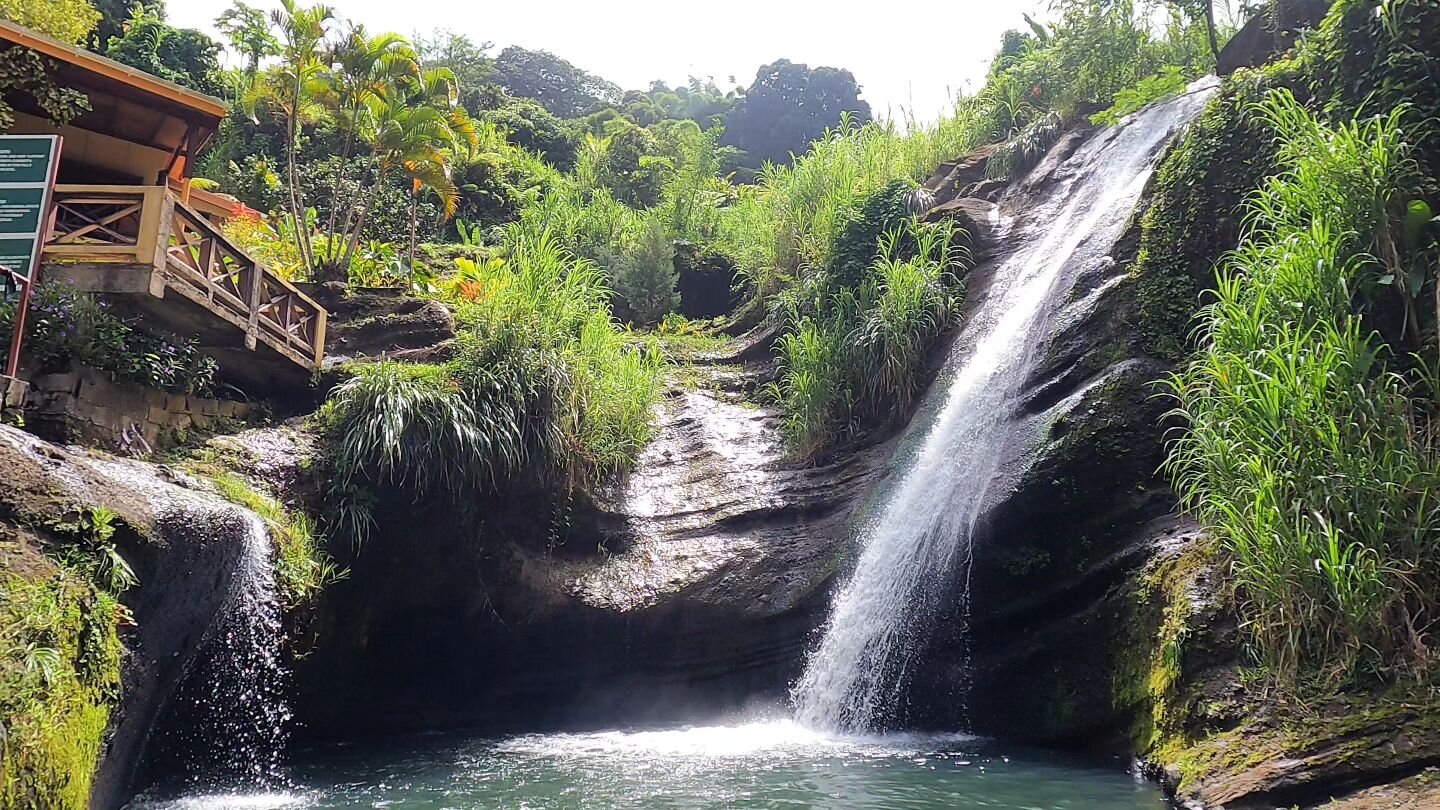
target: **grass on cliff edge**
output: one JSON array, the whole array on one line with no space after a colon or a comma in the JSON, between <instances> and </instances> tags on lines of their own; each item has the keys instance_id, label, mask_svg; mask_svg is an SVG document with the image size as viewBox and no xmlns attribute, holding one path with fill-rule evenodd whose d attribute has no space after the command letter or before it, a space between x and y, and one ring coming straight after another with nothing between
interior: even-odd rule
<instances>
[{"instance_id":1,"label":"grass on cliff edge","mask_svg":"<svg viewBox=\"0 0 1440 810\"><path fill-rule=\"evenodd\" d=\"M1202 313L1203 344L1197 357L1171 381L1186 429L1174 442L1168 466L1185 506L1212 530L1232 559L1241 618L1259 664L1288 682L1317 678L1331 687L1428 671L1435 652L1429 630L1440 617L1440 451L1428 412L1436 393L1421 384L1422 375L1402 376L1389 348L1366 322L1366 307L1420 283L1422 268L1435 259L1428 248L1407 254L1396 244L1396 232L1417 181L1404 107L1373 119L1326 124L1282 89L1250 109L1275 133L1282 173L1266 182L1248 203L1248 237L1219 270L1215 300Z\"/></svg>"},{"instance_id":2,"label":"grass on cliff edge","mask_svg":"<svg viewBox=\"0 0 1440 810\"><path fill-rule=\"evenodd\" d=\"M452 360L443 364L372 363L355 366L318 414L334 473L332 499L338 530L359 541L370 530L375 487L395 488L416 498L440 497L466 508L479 496L520 480L558 491L584 486L632 464L652 434L653 408L661 389L662 354L629 341L611 316L604 275L593 263L572 254L548 230L531 237L517 231L503 259L469 266L467 283L450 298L459 328Z\"/></svg>"},{"instance_id":3,"label":"grass on cliff edge","mask_svg":"<svg viewBox=\"0 0 1440 810\"><path fill-rule=\"evenodd\" d=\"M98 584L100 560L75 556L73 563L56 563L13 537L0 542L0 720L3 724L3 754L0 758L0 807L45 807L81 810L89 806L90 791L112 706L119 696L121 647L116 628L125 616L116 596Z\"/></svg>"}]
</instances>

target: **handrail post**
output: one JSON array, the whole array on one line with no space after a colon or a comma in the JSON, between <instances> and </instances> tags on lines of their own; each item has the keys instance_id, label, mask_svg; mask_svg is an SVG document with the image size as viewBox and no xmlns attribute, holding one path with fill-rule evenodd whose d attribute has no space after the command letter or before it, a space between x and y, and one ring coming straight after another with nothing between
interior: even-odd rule
<instances>
[{"instance_id":1,"label":"handrail post","mask_svg":"<svg viewBox=\"0 0 1440 810\"><path fill-rule=\"evenodd\" d=\"M149 291L151 295L157 298L163 298L165 294L168 259L171 235L174 225L174 199L165 188L158 188L154 191L146 189L145 198L148 204L153 198L157 201L158 217L155 241L151 263L152 267Z\"/></svg>"},{"instance_id":2,"label":"handrail post","mask_svg":"<svg viewBox=\"0 0 1440 810\"><path fill-rule=\"evenodd\" d=\"M247 302L248 312L248 317L245 341L246 348L252 351L256 349L259 331L260 303L263 287L263 278L266 271L259 262L251 259L248 264L250 275L250 288Z\"/></svg>"}]
</instances>

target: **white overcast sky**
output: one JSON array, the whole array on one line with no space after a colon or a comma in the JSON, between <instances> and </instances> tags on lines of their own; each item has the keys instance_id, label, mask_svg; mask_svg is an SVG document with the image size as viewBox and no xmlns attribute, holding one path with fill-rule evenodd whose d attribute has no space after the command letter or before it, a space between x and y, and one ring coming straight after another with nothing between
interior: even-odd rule
<instances>
[{"instance_id":1,"label":"white overcast sky","mask_svg":"<svg viewBox=\"0 0 1440 810\"><path fill-rule=\"evenodd\" d=\"M500 47L513 44L552 52L627 89L644 89L654 78L677 84L690 76L713 77L724 88L731 74L747 86L760 65L779 59L851 69L876 115L900 117L901 108L913 110L921 120L933 120L957 93L976 89L1005 29L1024 27L1022 12L1043 12L1049 0L935 0L861 3L856 0L716 0L708 3L683 0L505 0L501 2L482 0L331 0L330 4L343 18L364 24L370 30L427 35L442 27ZM166 5L171 24L214 32L213 21L231 0L169 0ZM274 0L249 0L253 6L274 7Z\"/></svg>"}]
</instances>

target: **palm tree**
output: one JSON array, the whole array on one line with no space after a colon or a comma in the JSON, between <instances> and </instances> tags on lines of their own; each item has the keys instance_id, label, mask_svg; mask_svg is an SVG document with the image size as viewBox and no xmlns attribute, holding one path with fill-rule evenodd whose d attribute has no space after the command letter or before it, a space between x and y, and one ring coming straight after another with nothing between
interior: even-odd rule
<instances>
[{"instance_id":1,"label":"palm tree","mask_svg":"<svg viewBox=\"0 0 1440 810\"><path fill-rule=\"evenodd\" d=\"M449 175L454 153L461 147L473 148L477 141L476 128L456 102L456 91L453 75L444 68L424 71L407 85L406 91L370 101L365 119L368 125L360 134L371 149L368 192L363 206L352 217L349 211L340 221L340 237L346 248L338 266L347 267L383 185L395 171L402 172L440 194L447 215L453 213L459 193Z\"/></svg>"},{"instance_id":2,"label":"palm tree","mask_svg":"<svg viewBox=\"0 0 1440 810\"><path fill-rule=\"evenodd\" d=\"M362 26L356 25L327 51L326 60L331 67L321 100L329 111L343 137L341 150L334 164L330 187L331 207L326 229L328 236L325 256L328 264L334 265L338 246L345 243L336 241L336 229L354 213L355 201L346 207L339 204L344 168L348 166L366 117L371 114L372 107L403 91L404 87L419 75L418 56L410 43L397 34L385 33L370 37ZM328 270L333 273L339 268L331 266Z\"/></svg>"},{"instance_id":3,"label":"palm tree","mask_svg":"<svg viewBox=\"0 0 1440 810\"><path fill-rule=\"evenodd\" d=\"M302 266L309 277L313 278L316 265L299 189L297 162L298 141L302 120L313 110L315 97L329 67L322 58L321 45L335 16L331 8L321 4L302 9L292 0L280 0L280 7L271 13L271 24L279 33L281 63L267 80L252 82L241 101L252 117L257 106L268 105L278 110L286 125L287 135L285 149L289 213L296 224L295 237Z\"/></svg>"}]
</instances>

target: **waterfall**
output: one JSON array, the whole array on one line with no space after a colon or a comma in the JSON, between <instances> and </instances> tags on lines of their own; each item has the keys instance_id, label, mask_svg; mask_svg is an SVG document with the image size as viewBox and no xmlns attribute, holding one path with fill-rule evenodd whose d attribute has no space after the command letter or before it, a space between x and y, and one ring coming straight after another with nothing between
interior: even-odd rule
<instances>
[{"instance_id":1,"label":"waterfall","mask_svg":"<svg viewBox=\"0 0 1440 810\"><path fill-rule=\"evenodd\" d=\"M252 512L236 508L233 513L243 524L243 538L222 610L202 643L195 669L188 674L172 706L180 718L165 739L156 741L192 780L218 787L272 787L283 782L280 759L287 741L291 714L285 695L289 679L282 652L284 633L275 569L274 550L265 521Z\"/></svg>"},{"instance_id":2,"label":"waterfall","mask_svg":"<svg viewBox=\"0 0 1440 810\"><path fill-rule=\"evenodd\" d=\"M867 731L894 721L914 656L923 643L940 604L953 594L962 618L967 617L972 540L988 491L1010 438L1010 425L1024 381L1049 342L1053 315L1065 302L1080 271L1109 259L1160 155L1176 130L1198 113L1216 83L1208 79L1181 96L1143 110L1117 126L1095 134L1050 175L1040 200L1023 194L1030 181L1018 184L1002 202L1002 210L1015 211L1004 241L1017 249L996 264L991 288L973 312L965 335L901 445L889 490L877 495L859 530L859 560L836 596L823 634L792 693L797 719L810 727L843 732Z\"/></svg>"}]
</instances>

